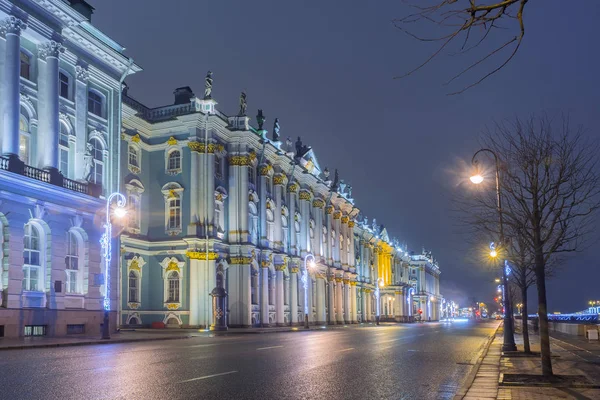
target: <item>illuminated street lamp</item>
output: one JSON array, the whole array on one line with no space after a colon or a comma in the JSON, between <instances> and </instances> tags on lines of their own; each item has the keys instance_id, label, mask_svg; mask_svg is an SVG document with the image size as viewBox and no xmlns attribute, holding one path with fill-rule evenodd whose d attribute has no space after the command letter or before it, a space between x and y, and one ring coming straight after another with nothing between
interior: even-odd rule
<instances>
[{"instance_id":1,"label":"illuminated street lamp","mask_svg":"<svg viewBox=\"0 0 600 400\"><path fill-rule=\"evenodd\" d=\"M380 325L380 287L384 287L384 283L383 278L379 278L378 277L377 282L375 289L376 303L376 325Z\"/></svg>"},{"instance_id":2,"label":"illuminated street lamp","mask_svg":"<svg viewBox=\"0 0 600 400\"><path fill-rule=\"evenodd\" d=\"M104 232L100 239L100 243L103 250L103 254L105 263L104 280L105 289L103 306L104 310L104 316L102 332L102 339L110 339L109 317L110 305L110 265L112 253L112 218L113 214L117 218L122 218L126 215L127 211L125 208L126 200L125 196L120 193L116 192L108 196L106 203L106 220L104 226ZM116 207L111 214L111 205L114 199L116 199Z\"/></svg>"},{"instance_id":3,"label":"illuminated street lamp","mask_svg":"<svg viewBox=\"0 0 600 400\"><path fill-rule=\"evenodd\" d=\"M309 310L308 303L308 268L314 269L315 265L315 260L314 256L309 252L304 258L304 269L302 279L304 286L304 328L309 329L309 320L308 315ZM310 261L307 260L310 258Z\"/></svg>"},{"instance_id":4,"label":"illuminated street lamp","mask_svg":"<svg viewBox=\"0 0 600 400\"><path fill-rule=\"evenodd\" d=\"M502 278L505 296L504 297L505 316L504 319L504 337L502 351L517 351L514 339L514 333L512 315L512 309L509 296L507 295L508 291L508 271L502 264ZM477 157L480 153L485 152L491 154L494 158L496 170L495 172L496 186L497 207L499 222L500 246L505 247L505 242L503 226L503 216L501 198L500 164L498 156L492 149L483 148L477 151L472 158L472 166L477 167ZM470 177L471 182L475 184L479 184L483 182L484 178L479 173ZM494 247L491 251L497 251Z\"/></svg>"}]
</instances>

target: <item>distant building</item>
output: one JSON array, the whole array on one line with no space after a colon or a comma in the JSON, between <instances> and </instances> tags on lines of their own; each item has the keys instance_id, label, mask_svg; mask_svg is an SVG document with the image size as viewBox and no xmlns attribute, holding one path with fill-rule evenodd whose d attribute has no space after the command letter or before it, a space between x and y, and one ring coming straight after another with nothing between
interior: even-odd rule
<instances>
[{"instance_id":1,"label":"distant building","mask_svg":"<svg viewBox=\"0 0 600 400\"><path fill-rule=\"evenodd\" d=\"M102 305L104 289L101 252L99 240L102 233L105 204L104 196L118 188L119 105L121 76L141 70L122 54L123 48L95 28L90 21L93 9L83 0L0 0L0 139L2 156L0 160L0 251L1 279L0 336L46 335L63 335L69 333L97 334L103 317ZM111 297L112 309L116 311L118 291L115 279ZM115 312L110 316L115 327ZM115 261L114 276L118 276Z\"/></svg>"},{"instance_id":2,"label":"distant building","mask_svg":"<svg viewBox=\"0 0 600 400\"><path fill-rule=\"evenodd\" d=\"M188 86L176 89L173 104L151 109L128 95L123 97L122 178L130 209L128 225L122 236L121 288L122 294L120 323L124 326L148 326L153 323L187 327L210 327L216 317L224 316L229 327L274 326L302 324L304 320L304 287L302 276L307 255L314 255L316 264L308 281L308 318L311 324L373 322L377 312L375 289L378 281L383 283L380 293L381 320L410 321L420 308L424 320L438 320L440 311L439 268L430 253L411 255L390 237L383 226L360 217L349 185L321 167L313 150L298 140L279 141L279 124L272 135L262 128L264 115L260 109L256 119L259 127L252 127L246 114L245 93L240 98L240 113L230 116L218 110L212 96L212 81L210 77L208 96L197 97ZM212 306L210 293L214 288L224 288L227 293L225 309Z\"/></svg>"}]
</instances>

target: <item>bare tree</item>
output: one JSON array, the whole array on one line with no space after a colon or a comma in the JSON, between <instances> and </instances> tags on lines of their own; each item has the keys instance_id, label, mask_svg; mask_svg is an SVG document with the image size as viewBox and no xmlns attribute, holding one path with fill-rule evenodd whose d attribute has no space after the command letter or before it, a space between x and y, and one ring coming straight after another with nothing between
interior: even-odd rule
<instances>
[{"instance_id":1,"label":"bare tree","mask_svg":"<svg viewBox=\"0 0 600 400\"><path fill-rule=\"evenodd\" d=\"M600 207L600 181L598 171L598 145L585 138L582 128L572 130L568 117L563 117L559 122L545 116L540 118L532 117L524 121L517 119L512 123L497 124L493 132L489 133L486 138L487 144L501 156L506 164L502 179L504 202L503 213L506 224L513 230L520 232L521 244L524 252L533 256L533 265L536 281L540 330L542 373L546 376L553 375L551 360L546 295L546 278L547 268L559 254L581 250L588 242L594 221L593 216Z\"/></svg>"},{"instance_id":2,"label":"bare tree","mask_svg":"<svg viewBox=\"0 0 600 400\"><path fill-rule=\"evenodd\" d=\"M432 54L416 67L395 79L410 75L422 68L445 51L452 49L454 44L458 49L453 54L477 53L474 60L465 68L450 78L445 84L450 84L468 72L488 61L498 60L495 65L473 81L465 85L460 89L448 94L459 94L480 83L500 70L510 62L518 51L524 37L525 31L523 16L528 0L435 0L424 6L422 0L408 3L416 11L406 16L393 20L394 25L399 29L415 39L424 42L436 42L440 44ZM424 25L429 35L432 30L441 31L437 35L427 36L418 32L419 28ZM496 42L495 34L507 35L509 34ZM491 49L479 45L493 43ZM486 50L477 54L482 49Z\"/></svg>"},{"instance_id":3,"label":"bare tree","mask_svg":"<svg viewBox=\"0 0 600 400\"><path fill-rule=\"evenodd\" d=\"M520 291L519 295L522 303L521 309L522 331L525 353L531 353L529 337L528 322L528 290L535 282L534 257L527 245L525 235L521 229L513 229L509 228L509 232L508 256L513 273L513 281Z\"/></svg>"}]
</instances>

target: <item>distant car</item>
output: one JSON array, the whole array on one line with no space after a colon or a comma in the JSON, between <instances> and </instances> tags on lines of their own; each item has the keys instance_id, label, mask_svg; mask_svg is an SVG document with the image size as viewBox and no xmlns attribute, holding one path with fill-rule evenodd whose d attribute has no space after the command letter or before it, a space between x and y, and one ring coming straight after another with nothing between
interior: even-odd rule
<instances>
[{"instance_id":1,"label":"distant car","mask_svg":"<svg viewBox=\"0 0 600 400\"><path fill-rule=\"evenodd\" d=\"M498 314L497 314L495 318L497 320L501 320L502 318L502 316Z\"/></svg>"}]
</instances>

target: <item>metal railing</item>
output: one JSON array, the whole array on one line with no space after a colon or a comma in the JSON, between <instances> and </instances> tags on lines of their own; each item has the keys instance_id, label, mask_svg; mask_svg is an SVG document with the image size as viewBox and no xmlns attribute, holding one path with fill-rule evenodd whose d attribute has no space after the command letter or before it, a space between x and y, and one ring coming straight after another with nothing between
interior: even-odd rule
<instances>
[{"instance_id":1,"label":"metal railing","mask_svg":"<svg viewBox=\"0 0 600 400\"><path fill-rule=\"evenodd\" d=\"M39 181L62 187L69 190L95 197L99 197L101 194L101 187L92 183L80 182L66 178L59 173L54 174L46 170L36 168L32 166L23 163L17 159L12 161L6 157L0 156L0 170L4 170L24 176Z\"/></svg>"}]
</instances>

